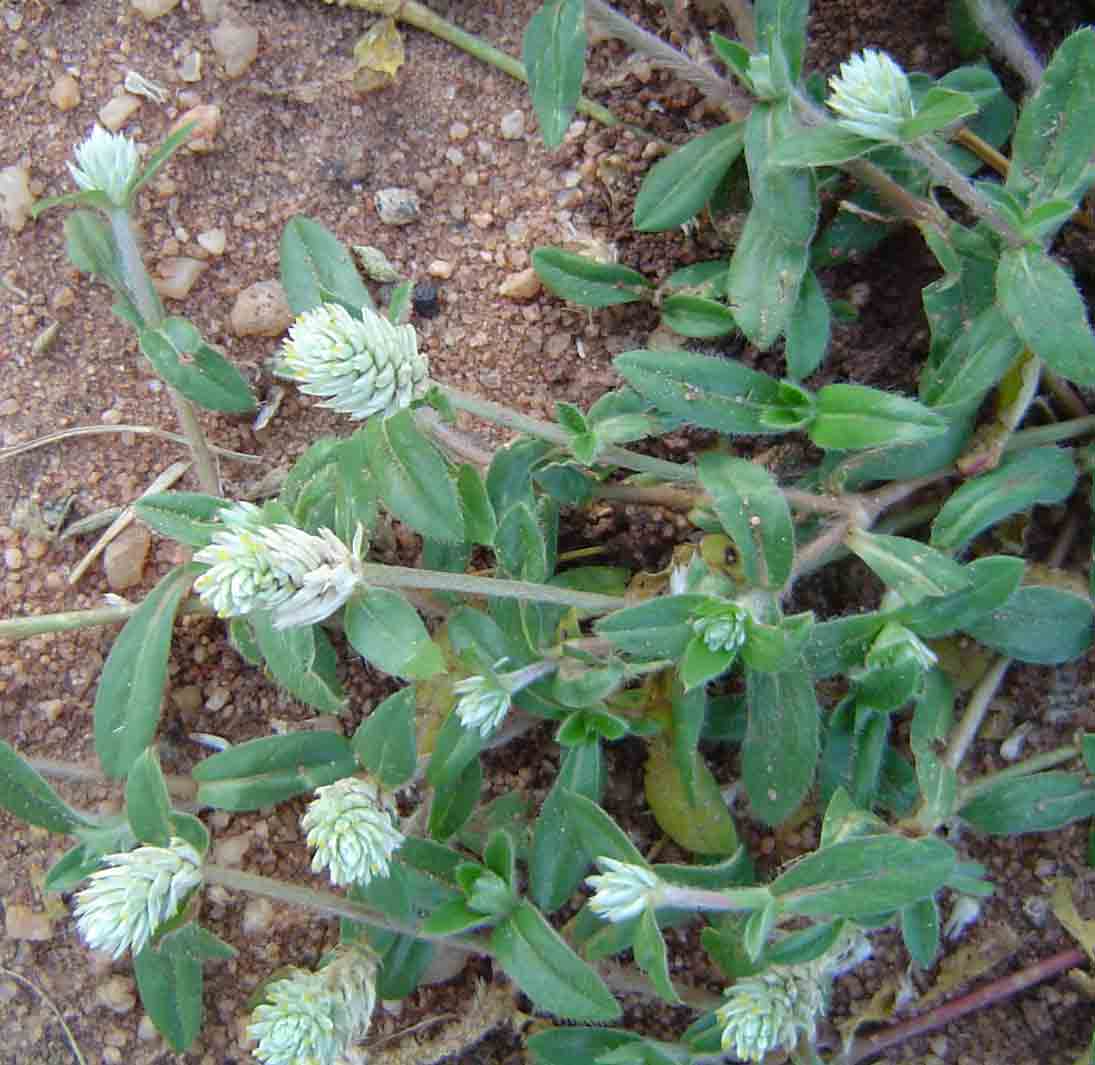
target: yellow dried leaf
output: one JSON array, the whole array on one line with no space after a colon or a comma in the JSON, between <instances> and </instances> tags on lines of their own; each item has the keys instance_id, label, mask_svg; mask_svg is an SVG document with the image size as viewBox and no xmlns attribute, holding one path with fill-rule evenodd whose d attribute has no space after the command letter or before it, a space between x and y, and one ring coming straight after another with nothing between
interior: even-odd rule
<instances>
[{"instance_id":1,"label":"yellow dried leaf","mask_svg":"<svg viewBox=\"0 0 1095 1065\"><path fill-rule=\"evenodd\" d=\"M942 961L935 983L919 1000L918 1008L927 1006L935 1001L946 997L958 988L977 979L992 968L1011 957L1022 943L1019 935L1007 925L998 925L978 941L963 947Z\"/></svg>"},{"instance_id":2,"label":"yellow dried leaf","mask_svg":"<svg viewBox=\"0 0 1095 1065\"><path fill-rule=\"evenodd\" d=\"M360 93L369 93L388 86L393 82L396 74L405 61L405 51L402 37L393 18L384 18L375 23L364 36L360 38L354 46L353 55L355 63L353 81L354 89Z\"/></svg>"},{"instance_id":3,"label":"yellow dried leaf","mask_svg":"<svg viewBox=\"0 0 1095 1065\"><path fill-rule=\"evenodd\" d=\"M1064 927L1078 942L1091 959L1095 961L1095 920L1084 919L1076 908L1072 895L1072 880L1068 878L1059 878L1053 881L1053 888L1050 904L1051 910Z\"/></svg>"}]
</instances>

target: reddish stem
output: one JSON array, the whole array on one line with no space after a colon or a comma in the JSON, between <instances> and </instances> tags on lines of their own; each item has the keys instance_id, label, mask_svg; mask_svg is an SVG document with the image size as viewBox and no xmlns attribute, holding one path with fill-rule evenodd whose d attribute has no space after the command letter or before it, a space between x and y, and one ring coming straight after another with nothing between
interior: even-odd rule
<instances>
[{"instance_id":1,"label":"reddish stem","mask_svg":"<svg viewBox=\"0 0 1095 1065\"><path fill-rule=\"evenodd\" d=\"M1000 1002L1024 990L1070 969L1084 964L1086 956L1081 949L1070 949L1059 953L1019 971L992 982L977 990L934 1009L922 1015L894 1025L854 1041L842 1059L842 1065L856 1065L890 1047L935 1030L974 1011Z\"/></svg>"}]
</instances>

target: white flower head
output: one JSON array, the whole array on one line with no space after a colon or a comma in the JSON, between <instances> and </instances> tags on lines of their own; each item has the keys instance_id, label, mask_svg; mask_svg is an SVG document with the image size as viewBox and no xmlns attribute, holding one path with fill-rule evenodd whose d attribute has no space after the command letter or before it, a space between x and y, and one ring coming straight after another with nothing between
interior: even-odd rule
<instances>
[{"instance_id":1,"label":"white flower head","mask_svg":"<svg viewBox=\"0 0 1095 1065\"><path fill-rule=\"evenodd\" d=\"M288 976L270 983L264 990L264 1000L253 1012L247 1035L259 1042L253 1055L265 1065L334 1065L349 1052L352 1044L365 1038L375 1005L376 962L371 952L357 945L338 947L334 959L317 972L295 969Z\"/></svg>"},{"instance_id":2,"label":"white flower head","mask_svg":"<svg viewBox=\"0 0 1095 1065\"><path fill-rule=\"evenodd\" d=\"M454 693L461 697L453 710L467 729L478 728L482 737L487 737L497 729L510 709L514 695L556 669L558 662L542 660L508 673L497 672L509 660L503 657L482 675L472 675L453 684Z\"/></svg>"},{"instance_id":3,"label":"white flower head","mask_svg":"<svg viewBox=\"0 0 1095 1065\"><path fill-rule=\"evenodd\" d=\"M277 375L294 380L305 394L326 397L323 406L360 420L379 413L386 417L394 414L425 394L429 386L427 357L418 351L415 329L409 324L397 326L371 308L362 308L360 321L339 304L326 303L300 314L281 350Z\"/></svg>"},{"instance_id":4,"label":"white flower head","mask_svg":"<svg viewBox=\"0 0 1095 1065\"><path fill-rule=\"evenodd\" d=\"M867 48L841 65L839 74L829 78L831 94L827 101L829 107L839 115L838 124L851 132L879 141L900 142L902 124L913 117L915 112L909 80L901 68L887 53Z\"/></svg>"},{"instance_id":5,"label":"white flower head","mask_svg":"<svg viewBox=\"0 0 1095 1065\"><path fill-rule=\"evenodd\" d=\"M597 857L596 863L602 874L588 877L585 882L596 891L588 903L592 912L599 917L614 923L619 923L641 915L648 904L656 905L661 882L653 871L643 866L623 862L606 857Z\"/></svg>"},{"instance_id":6,"label":"white flower head","mask_svg":"<svg viewBox=\"0 0 1095 1065\"><path fill-rule=\"evenodd\" d=\"M803 1034L812 1041L816 1034L817 1021L825 1009L827 979L811 965L792 967L777 966L762 974L738 980L727 992L727 1000L715 1013L723 1029L721 1045L723 1050L744 1061L761 1062L767 1054L777 1049L792 1051Z\"/></svg>"},{"instance_id":7,"label":"white flower head","mask_svg":"<svg viewBox=\"0 0 1095 1065\"><path fill-rule=\"evenodd\" d=\"M693 632L701 638L710 651L736 653L743 645L747 637L746 622L749 613L744 607L729 601L713 599L698 608L692 622Z\"/></svg>"},{"instance_id":8,"label":"white flower head","mask_svg":"<svg viewBox=\"0 0 1095 1065\"><path fill-rule=\"evenodd\" d=\"M91 874L89 886L77 893L75 914L80 932L92 950L108 951L117 959L128 947L135 954L140 952L161 925L176 915L189 894L202 883L201 856L193 846L179 837L171 837L168 847L142 846L131 851L104 856L108 866Z\"/></svg>"},{"instance_id":9,"label":"white flower head","mask_svg":"<svg viewBox=\"0 0 1095 1065\"><path fill-rule=\"evenodd\" d=\"M331 785L319 787L301 820L302 829L306 832L308 845L315 850L311 869L317 873L327 870L331 880L336 885L355 883L363 885L375 878L389 876L391 855L403 844L404 837L398 827L394 805L376 783L356 777L346 777Z\"/></svg>"},{"instance_id":10,"label":"white flower head","mask_svg":"<svg viewBox=\"0 0 1095 1065\"><path fill-rule=\"evenodd\" d=\"M331 615L361 587L360 556L364 532L360 525L350 549L325 527L317 536L286 524L266 524L260 509L249 503L235 503L218 513L225 528L215 533L211 544L195 553L194 560L211 567L195 581L195 591L221 617L244 616L258 610L271 610L275 629L315 623Z\"/></svg>"},{"instance_id":11,"label":"white flower head","mask_svg":"<svg viewBox=\"0 0 1095 1065\"><path fill-rule=\"evenodd\" d=\"M88 137L75 146L76 165L68 163L68 168L77 185L83 190L103 192L114 206L126 207L130 188L138 173L138 152L135 143L123 134L109 132L97 124Z\"/></svg>"}]
</instances>

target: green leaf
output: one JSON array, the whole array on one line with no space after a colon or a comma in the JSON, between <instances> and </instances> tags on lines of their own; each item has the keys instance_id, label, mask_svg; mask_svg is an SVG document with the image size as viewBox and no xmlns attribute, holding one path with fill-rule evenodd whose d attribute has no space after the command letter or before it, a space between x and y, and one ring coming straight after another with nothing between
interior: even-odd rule
<instances>
[{"instance_id":1,"label":"green leaf","mask_svg":"<svg viewBox=\"0 0 1095 1065\"><path fill-rule=\"evenodd\" d=\"M196 925L187 925L177 931L163 937L158 944L147 944L133 959L134 971L142 1004L152 1021L174 1051L182 1053L192 1044L201 1028L203 975L202 964L204 942Z\"/></svg>"},{"instance_id":2,"label":"green leaf","mask_svg":"<svg viewBox=\"0 0 1095 1065\"><path fill-rule=\"evenodd\" d=\"M924 808L922 817L925 824L940 824L954 814L958 787L957 773L940 755L950 730L953 714L954 693L952 684L941 671L935 670L926 675L924 689L917 703L910 731L910 744L915 758L917 781L921 792Z\"/></svg>"},{"instance_id":3,"label":"green leaf","mask_svg":"<svg viewBox=\"0 0 1095 1065\"><path fill-rule=\"evenodd\" d=\"M63 225L69 258L79 271L104 280L119 297L128 301L125 278L120 265L117 247L108 227L98 215L89 210L74 210L66 217Z\"/></svg>"},{"instance_id":4,"label":"green leaf","mask_svg":"<svg viewBox=\"0 0 1095 1065\"><path fill-rule=\"evenodd\" d=\"M874 534L855 528L850 532L845 541L849 549L871 568L885 584L897 592L909 604L915 604L928 597L947 595L967 588L971 582L970 574L960 564L938 551L916 540L880 534Z\"/></svg>"},{"instance_id":5,"label":"green leaf","mask_svg":"<svg viewBox=\"0 0 1095 1065\"><path fill-rule=\"evenodd\" d=\"M800 965L816 959L827 952L837 942L846 926L840 920L828 923L815 924L795 932L790 933L775 943L769 944L765 954L765 963L783 965Z\"/></svg>"},{"instance_id":6,"label":"green leaf","mask_svg":"<svg viewBox=\"0 0 1095 1065\"><path fill-rule=\"evenodd\" d=\"M816 679L821 679L845 672L861 664L867 651L889 616L875 611L815 624L810 631L802 652L805 665Z\"/></svg>"},{"instance_id":7,"label":"green leaf","mask_svg":"<svg viewBox=\"0 0 1095 1065\"><path fill-rule=\"evenodd\" d=\"M755 7L756 32L758 40L777 46L783 54L791 85L797 83L801 75L806 46L807 19L810 6L808 0L757 0Z\"/></svg>"},{"instance_id":8,"label":"green leaf","mask_svg":"<svg viewBox=\"0 0 1095 1065\"><path fill-rule=\"evenodd\" d=\"M950 496L932 523L931 544L943 550L959 551L979 534L1013 514L1028 510L1035 505L1048 505L1062 502L1072 494L1077 480L1077 471L1071 456L1063 449L1051 446L1029 450L1006 458L996 470L966 482Z\"/></svg>"},{"instance_id":9,"label":"green leaf","mask_svg":"<svg viewBox=\"0 0 1095 1065\"><path fill-rule=\"evenodd\" d=\"M134 509L139 519L160 534L191 547L200 549L211 544L214 533L224 528L218 518L219 511L228 504L224 499L199 493L177 492L166 492L143 496L134 503Z\"/></svg>"},{"instance_id":10,"label":"green leaf","mask_svg":"<svg viewBox=\"0 0 1095 1065\"><path fill-rule=\"evenodd\" d=\"M444 543L462 542L465 537L463 516L458 495L443 458L417 428L411 411L403 410L390 418L370 418L364 430L369 465L377 484L382 501L394 516L424 535Z\"/></svg>"},{"instance_id":11,"label":"green leaf","mask_svg":"<svg viewBox=\"0 0 1095 1065\"><path fill-rule=\"evenodd\" d=\"M596 1022L612 1021L621 1014L620 1007L600 977L573 952L530 903L522 902L512 915L493 930L490 943L493 955L508 975L529 998L536 1008L570 1020Z\"/></svg>"},{"instance_id":12,"label":"green leaf","mask_svg":"<svg viewBox=\"0 0 1095 1065\"><path fill-rule=\"evenodd\" d=\"M801 665L801 655L816 621L811 611L782 618L777 624L768 625L758 622L750 616L746 619L747 637L741 653L743 663L750 668L764 672L781 672Z\"/></svg>"},{"instance_id":13,"label":"green leaf","mask_svg":"<svg viewBox=\"0 0 1095 1065\"><path fill-rule=\"evenodd\" d=\"M635 350L622 353L614 359L614 366L624 379L662 413L673 415L695 425L730 434L738 433L763 434L784 431L784 426L773 427L766 417L780 397L780 382L734 361L681 351L657 351Z\"/></svg>"},{"instance_id":14,"label":"green leaf","mask_svg":"<svg viewBox=\"0 0 1095 1065\"><path fill-rule=\"evenodd\" d=\"M733 313L725 304L709 298L686 294L668 296L662 303L662 321L665 326L683 336L699 338L712 338L726 335L737 329Z\"/></svg>"},{"instance_id":15,"label":"green leaf","mask_svg":"<svg viewBox=\"0 0 1095 1065\"><path fill-rule=\"evenodd\" d=\"M707 597L700 595L677 595L651 599L634 607L626 607L595 621L594 628L597 635L605 637L626 653L641 659L679 658L684 652L693 635L690 619L697 608L707 602Z\"/></svg>"},{"instance_id":16,"label":"green leaf","mask_svg":"<svg viewBox=\"0 0 1095 1065\"><path fill-rule=\"evenodd\" d=\"M136 178L128 193L128 201L132 204L132 198L137 191L149 183L177 151L186 144L198 124L195 120L186 123L169 136L149 155L141 172Z\"/></svg>"},{"instance_id":17,"label":"green leaf","mask_svg":"<svg viewBox=\"0 0 1095 1065\"><path fill-rule=\"evenodd\" d=\"M362 308L375 309L373 301L357 270L350 252L333 234L317 221L298 214L286 223L280 243L281 282L294 315L299 315L326 302L340 303L353 315L359 316Z\"/></svg>"},{"instance_id":18,"label":"green leaf","mask_svg":"<svg viewBox=\"0 0 1095 1065\"><path fill-rule=\"evenodd\" d=\"M174 568L161 579L129 619L114 643L101 673L95 701L94 716L95 746L104 774L117 779L124 778L136 759L152 740L158 724L167 675L167 666L176 611L202 567L190 564Z\"/></svg>"},{"instance_id":19,"label":"green leaf","mask_svg":"<svg viewBox=\"0 0 1095 1065\"><path fill-rule=\"evenodd\" d=\"M441 650L431 638L416 610L399 591L380 588L371 588L347 602L344 612L343 623L347 638L355 650L381 671L411 680L425 679L444 670L444 660Z\"/></svg>"},{"instance_id":20,"label":"green leaf","mask_svg":"<svg viewBox=\"0 0 1095 1065\"><path fill-rule=\"evenodd\" d=\"M994 304L980 313L950 344L942 360L925 366L920 379L920 394L924 402L935 408L959 405L978 400L998 383L1023 350L1023 343L1000 308Z\"/></svg>"},{"instance_id":21,"label":"green leaf","mask_svg":"<svg viewBox=\"0 0 1095 1065\"><path fill-rule=\"evenodd\" d=\"M790 574L794 556L794 532L788 505L774 478L760 464L719 453L708 452L699 456L697 466L700 483L709 494L717 517L737 548L746 580L754 587L780 589Z\"/></svg>"},{"instance_id":22,"label":"green leaf","mask_svg":"<svg viewBox=\"0 0 1095 1065\"><path fill-rule=\"evenodd\" d=\"M434 840L442 841L450 838L467 822L479 800L482 788L482 768L477 756L465 764L459 774L447 776L435 786L435 791L429 814L428 829L430 835Z\"/></svg>"},{"instance_id":23,"label":"green leaf","mask_svg":"<svg viewBox=\"0 0 1095 1065\"><path fill-rule=\"evenodd\" d=\"M534 505L519 502L509 508L500 519L494 540L500 571L505 576L538 583L545 581L550 575L549 547Z\"/></svg>"},{"instance_id":24,"label":"green leaf","mask_svg":"<svg viewBox=\"0 0 1095 1065\"><path fill-rule=\"evenodd\" d=\"M979 789L977 795L958 810L959 815L975 828L991 835L1015 835L1032 832L1052 831L1095 814L1095 791L1083 774L1058 771L1050 771L1019 778L1006 779Z\"/></svg>"},{"instance_id":25,"label":"green leaf","mask_svg":"<svg viewBox=\"0 0 1095 1065\"><path fill-rule=\"evenodd\" d=\"M659 826L675 843L697 854L724 856L734 854L739 844L735 825L720 788L699 752L693 752L689 772L683 774L674 751L662 737L658 735L649 743L647 760L644 769L644 788L648 804ZM603 856L603 852L594 852L597 857Z\"/></svg>"},{"instance_id":26,"label":"green leaf","mask_svg":"<svg viewBox=\"0 0 1095 1065\"><path fill-rule=\"evenodd\" d=\"M855 450L915 443L943 434L948 426L943 416L914 400L865 386L850 384L834 384L821 388L816 397L816 417L808 429L811 440L819 447L836 450Z\"/></svg>"},{"instance_id":27,"label":"green leaf","mask_svg":"<svg viewBox=\"0 0 1095 1065\"><path fill-rule=\"evenodd\" d=\"M822 126L796 128L769 153L769 163L773 166L798 168L836 166L864 155L878 148L878 142L849 131L834 123L828 123Z\"/></svg>"},{"instance_id":28,"label":"green leaf","mask_svg":"<svg viewBox=\"0 0 1095 1065\"><path fill-rule=\"evenodd\" d=\"M533 1065L575 1065L595 1062L606 1053L633 1043L642 1042L642 1037L623 1029L565 1027L541 1031L527 1039L527 1047L532 1055Z\"/></svg>"},{"instance_id":29,"label":"green leaf","mask_svg":"<svg viewBox=\"0 0 1095 1065\"><path fill-rule=\"evenodd\" d=\"M585 851L597 858L608 858L625 863L646 866L647 862L627 835L597 803L582 795L568 792L564 796L568 819L578 833Z\"/></svg>"},{"instance_id":30,"label":"green leaf","mask_svg":"<svg viewBox=\"0 0 1095 1065\"><path fill-rule=\"evenodd\" d=\"M940 937L940 927L938 906L934 898L929 897L906 906L900 912L902 938L914 963L922 969L928 969L933 965L939 951Z\"/></svg>"},{"instance_id":31,"label":"green leaf","mask_svg":"<svg viewBox=\"0 0 1095 1065\"><path fill-rule=\"evenodd\" d=\"M139 334L140 348L163 380L191 401L208 410L232 413L246 413L256 408L256 400L242 374L218 351L203 340L199 331L184 317L168 317L156 328L143 328Z\"/></svg>"},{"instance_id":32,"label":"green leaf","mask_svg":"<svg viewBox=\"0 0 1095 1065\"><path fill-rule=\"evenodd\" d=\"M996 276L997 299L1001 308L1023 343L1053 370L1078 384L1089 386L1095 384L1095 340L1088 322L1084 300L1067 271L1036 246L1027 245L1002 252Z\"/></svg>"},{"instance_id":33,"label":"green leaf","mask_svg":"<svg viewBox=\"0 0 1095 1065\"><path fill-rule=\"evenodd\" d=\"M417 764L416 741L416 693L412 686L395 693L376 706L358 728L351 741L353 749L362 765L378 778L385 788L393 791L403 785L413 776Z\"/></svg>"},{"instance_id":34,"label":"green leaf","mask_svg":"<svg viewBox=\"0 0 1095 1065\"><path fill-rule=\"evenodd\" d=\"M1045 665L1060 664L1080 656L1091 646L1093 614L1090 599L1056 587L1031 585L1020 588L1003 604L982 620L966 627L968 634L989 648L1020 661Z\"/></svg>"},{"instance_id":35,"label":"green leaf","mask_svg":"<svg viewBox=\"0 0 1095 1065\"><path fill-rule=\"evenodd\" d=\"M1095 96L1095 31L1087 26L1071 34L1056 50L1037 88L1024 104L1013 136L1007 186L1009 190L1026 198L1031 206L1057 199L1068 199L1078 203L1095 175L1091 162L1095 149L1095 118L1090 103Z\"/></svg>"},{"instance_id":36,"label":"green leaf","mask_svg":"<svg viewBox=\"0 0 1095 1065\"><path fill-rule=\"evenodd\" d=\"M339 734L325 731L308 731L259 738L231 747L204 760L194 767L191 774L199 784L197 801L201 804L234 811L254 810L269 806L351 775L357 770L358 764L349 741Z\"/></svg>"},{"instance_id":37,"label":"green leaf","mask_svg":"<svg viewBox=\"0 0 1095 1065\"><path fill-rule=\"evenodd\" d=\"M681 225L696 215L709 201L743 148L744 124L739 122L725 124L701 136L694 138L653 166L644 179L635 201L633 225L639 232L659 232Z\"/></svg>"},{"instance_id":38,"label":"green leaf","mask_svg":"<svg viewBox=\"0 0 1095 1065\"><path fill-rule=\"evenodd\" d=\"M337 676L337 658L329 638L323 629L315 625L300 626L281 630L275 628L268 611L250 614L248 620L257 645L270 672L280 685L296 698L322 712L338 714L345 706L343 691Z\"/></svg>"},{"instance_id":39,"label":"green leaf","mask_svg":"<svg viewBox=\"0 0 1095 1065\"><path fill-rule=\"evenodd\" d=\"M829 345L831 330L831 311L823 290L813 270L806 270L796 304L786 328L785 357L790 378L797 383L811 374L821 365Z\"/></svg>"},{"instance_id":40,"label":"green leaf","mask_svg":"<svg viewBox=\"0 0 1095 1065\"><path fill-rule=\"evenodd\" d=\"M707 702L706 692L701 689L682 691L678 689L673 691L671 704L672 714L672 755L685 792L688 803L696 804L695 771L699 741L705 719Z\"/></svg>"},{"instance_id":41,"label":"green leaf","mask_svg":"<svg viewBox=\"0 0 1095 1065\"><path fill-rule=\"evenodd\" d=\"M803 668L780 673L763 673L749 668L746 672L748 724L742 751L742 774L752 809L757 816L768 824L780 824L797 809L812 784L819 753L819 712L812 679Z\"/></svg>"},{"instance_id":42,"label":"green leaf","mask_svg":"<svg viewBox=\"0 0 1095 1065\"><path fill-rule=\"evenodd\" d=\"M587 43L584 0L546 0L528 22L523 39L522 55L527 74L531 98L546 146L553 149L561 144L571 121L581 92Z\"/></svg>"},{"instance_id":43,"label":"green leaf","mask_svg":"<svg viewBox=\"0 0 1095 1065\"><path fill-rule=\"evenodd\" d=\"M900 131L901 138L906 141L914 140L941 129L977 112L978 104L972 96L966 93L938 86L932 87L919 102L915 116L902 123Z\"/></svg>"},{"instance_id":44,"label":"green leaf","mask_svg":"<svg viewBox=\"0 0 1095 1065\"><path fill-rule=\"evenodd\" d=\"M172 835L171 800L155 748L149 747L135 760L127 776L125 790L126 813L136 839L142 844L166 847Z\"/></svg>"},{"instance_id":45,"label":"green leaf","mask_svg":"<svg viewBox=\"0 0 1095 1065\"><path fill-rule=\"evenodd\" d=\"M38 772L31 767L9 744L0 739L0 806L24 822L57 834L70 835L79 827L96 828L94 822L89 821L67 805Z\"/></svg>"},{"instance_id":46,"label":"green leaf","mask_svg":"<svg viewBox=\"0 0 1095 1065\"><path fill-rule=\"evenodd\" d=\"M497 519L482 476L477 469L469 464L463 464L459 469L457 477L457 490L464 522L465 536L468 542L488 546L493 545L497 529Z\"/></svg>"},{"instance_id":47,"label":"green leaf","mask_svg":"<svg viewBox=\"0 0 1095 1065\"><path fill-rule=\"evenodd\" d=\"M708 647L705 641L699 636L694 635L689 641L679 664L679 678L686 692L702 691L702 686L729 671L737 657L737 652L722 649L714 650Z\"/></svg>"},{"instance_id":48,"label":"green leaf","mask_svg":"<svg viewBox=\"0 0 1095 1065\"><path fill-rule=\"evenodd\" d=\"M642 972L646 973L658 994L663 1000L675 1005L681 1001L672 983L669 972L666 945L652 909L648 906L639 919L633 946L635 961Z\"/></svg>"},{"instance_id":49,"label":"green leaf","mask_svg":"<svg viewBox=\"0 0 1095 1065\"><path fill-rule=\"evenodd\" d=\"M767 350L786 329L798 300L799 289L809 265L809 246L816 230L819 209L816 182L813 170L773 166L769 154L775 145L792 136L797 124L788 105L756 104L746 121L745 150L753 202L730 262L728 290L739 328L760 350Z\"/></svg>"},{"instance_id":50,"label":"green leaf","mask_svg":"<svg viewBox=\"0 0 1095 1065\"><path fill-rule=\"evenodd\" d=\"M551 247L538 247L532 253L532 263L538 277L549 290L559 297L584 306L598 308L633 302L643 299L653 286L641 273L622 265L601 263L586 257Z\"/></svg>"},{"instance_id":51,"label":"green leaf","mask_svg":"<svg viewBox=\"0 0 1095 1065\"><path fill-rule=\"evenodd\" d=\"M836 917L863 918L889 913L931 896L945 884L956 863L955 851L936 838L911 839L887 835L878 835L851 839L832 844L805 856L771 883L770 889L780 902L784 911L806 916L828 918Z\"/></svg>"}]
</instances>

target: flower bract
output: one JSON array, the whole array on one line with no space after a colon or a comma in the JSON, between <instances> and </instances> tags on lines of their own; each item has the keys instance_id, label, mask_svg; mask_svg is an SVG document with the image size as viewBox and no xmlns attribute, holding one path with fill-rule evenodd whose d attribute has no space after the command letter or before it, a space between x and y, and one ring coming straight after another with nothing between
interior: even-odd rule
<instances>
[{"instance_id":1,"label":"flower bract","mask_svg":"<svg viewBox=\"0 0 1095 1065\"><path fill-rule=\"evenodd\" d=\"M375 1004L376 963L370 952L359 946L339 947L334 958L318 972L295 969L287 976L268 984L264 991L264 1000L253 1012L247 1035L259 1042L253 1055L265 1065L337 1065L355 1042L365 1038Z\"/></svg>"},{"instance_id":2,"label":"flower bract","mask_svg":"<svg viewBox=\"0 0 1095 1065\"><path fill-rule=\"evenodd\" d=\"M325 303L300 315L290 330L290 336L281 349L277 373L296 382L304 393L325 398L323 406L360 420L375 414L391 416L425 394L428 388L428 359L418 351L416 332L410 324L398 326L370 308L362 308L360 318L354 316L340 304Z\"/></svg>"},{"instance_id":3,"label":"flower bract","mask_svg":"<svg viewBox=\"0 0 1095 1065\"><path fill-rule=\"evenodd\" d=\"M829 83L831 94L826 103L839 116L837 124L850 131L871 139L890 142L901 142L901 126L915 114L910 85L906 74L891 57L881 51L867 49L841 64L839 75L831 77Z\"/></svg>"},{"instance_id":4,"label":"flower bract","mask_svg":"<svg viewBox=\"0 0 1095 1065\"><path fill-rule=\"evenodd\" d=\"M138 152L135 143L125 135L110 132L96 124L89 136L75 147L76 164L68 163L68 168L77 185L84 190L102 192L117 208L126 206L130 189L138 173Z\"/></svg>"},{"instance_id":5,"label":"flower bract","mask_svg":"<svg viewBox=\"0 0 1095 1065\"><path fill-rule=\"evenodd\" d=\"M182 838L172 837L167 847L141 846L131 851L104 856L108 867L91 874L89 886L77 893L75 914L80 932L92 949L108 951L117 959L128 947L135 955L141 951L161 925L176 915L190 893L202 883L201 854Z\"/></svg>"},{"instance_id":6,"label":"flower bract","mask_svg":"<svg viewBox=\"0 0 1095 1065\"><path fill-rule=\"evenodd\" d=\"M199 596L222 617L244 616L258 610L271 610L275 629L315 623L333 614L362 584L358 562L364 533L360 526L352 548L347 548L329 529L320 529L317 536L287 524L266 524L260 509L249 503L235 503L218 513L225 527L213 535L212 543L194 554L194 561L211 566L194 584Z\"/></svg>"},{"instance_id":7,"label":"flower bract","mask_svg":"<svg viewBox=\"0 0 1095 1065\"><path fill-rule=\"evenodd\" d=\"M692 622L692 628L695 634L701 638L711 652L729 652L736 653L743 645L747 636L746 621L749 612L743 607L735 603L713 598L697 610Z\"/></svg>"},{"instance_id":8,"label":"flower bract","mask_svg":"<svg viewBox=\"0 0 1095 1065\"><path fill-rule=\"evenodd\" d=\"M389 858L402 845L404 838L397 825L394 808L376 783L356 777L346 777L336 783L316 789L315 796L301 820L308 844L315 852L311 868L318 873L326 869L334 885L365 884L375 878L389 876Z\"/></svg>"},{"instance_id":9,"label":"flower bract","mask_svg":"<svg viewBox=\"0 0 1095 1065\"><path fill-rule=\"evenodd\" d=\"M776 967L762 974L738 980L727 992L727 1000L715 1013L723 1028L721 1048L743 1061L761 1062L767 1054L777 1049L792 1051L804 1033L811 1041L816 1033L816 1024L825 1007L824 976L810 966L796 967Z\"/></svg>"},{"instance_id":10,"label":"flower bract","mask_svg":"<svg viewBox=\"0 0 1095 1065\"><path fill-rule=\"evenodd\" d=\"M460 696L454 711L464 726L469 729L478 729L483 737L490 735L502 722L509 710L512 701L513 689L506 681L506 675L497 673L506 660L502 659L487 673L464 678L453 685L453 692Z\"/></svg>"},{"instance_id":11,"label":"flower bract","mask_svg":"<svg viewBox=\"0 0 1095 1065\"><path fill-rule=\"evenodd\" d=\"M622 922L640 915L648 904L656 901L654 894L662 883L653 871L643 866L623 862L606 857L598 857L595 861L602 874L586 878L586 883L596 891L589 903L590 908L597 916L614 923Z\"/></svg>"}]
</instances>

